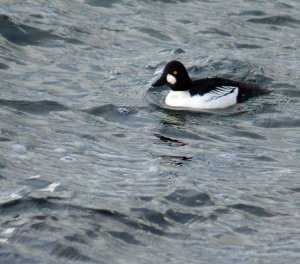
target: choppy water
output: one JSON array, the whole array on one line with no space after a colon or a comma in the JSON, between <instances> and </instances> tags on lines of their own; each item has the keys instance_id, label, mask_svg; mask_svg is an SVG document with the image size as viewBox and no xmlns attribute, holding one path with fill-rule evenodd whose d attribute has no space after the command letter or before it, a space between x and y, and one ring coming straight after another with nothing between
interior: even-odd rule
<instances>
[{"instance_id":1,"label":"choppy water","mask_svg":"<svg viewBox=\"0 0 300 264\"><path fill-rule=\"evenodd\" d=\"M0 184L0 263L296 263L300 263L300 174L299 170L300 152L300 91L299 87L300 73L300 4L299 0L281 1L255 0L225 1L124 1L90 0L64 1L9 0L0 2L0 71L1 81L0 114ZM188 66L191 75L198 78L216 75L252 82L272 90L272 94L249 101L245 104L210 113L175 111L162 104L165 90L149 90L151 82L159 76L158 71L171 59L178 59Z\"/></svg>"}]
</instances>

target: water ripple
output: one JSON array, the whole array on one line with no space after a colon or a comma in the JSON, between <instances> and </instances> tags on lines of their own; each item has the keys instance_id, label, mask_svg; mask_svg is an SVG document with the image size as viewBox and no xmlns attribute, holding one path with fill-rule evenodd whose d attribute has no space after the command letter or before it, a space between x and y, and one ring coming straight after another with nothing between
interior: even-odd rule
<instances>
[{"instance_id":1,"label":"water ripple","mask_svg":"<svg viewBox=\"0 0 300 264\"><path fill-rule=\"evenodd\" d=\"M47 41L52 40L63 40L72 43L77 44L81 43L79 40L67 37L62 37L58 35L54 34L50 31L45 31L38 28L33 27L23 24L8 16L2 14L0 17L0 23L1 25L0 32L2 36L12 43L23 46L30 45L47 45Z\"/></svg>"},{"instance_id":2,"label":"water ripple","mask_svg":"<svg viewBox=\"0 0 300 264\"><path fill-rule=\"evenodd\" d=\"M254 18L248 19L249 22L263 24L277 25L280 26L289 25L287 26L295 25L295 26L300 24L300 20L299 20L287 15L278 15L276 16L271 16L260 18Z\"/></svg>"},{"instance_id":3,"label":"water ripple","mask_svg":"<svg viewBox=\"0 0 300 264\"><path fill-rule=\"evenodd\" d=\"M15 109L19 111L25 112L27 113L40 115L47 114L52 111L64 111L68 110L66 107L59 103L51 101L43 100L45 101L34 101L36 102L11 100L0 99L0 106L7 106Z\"/></svg>"},{"instance_id":4,"label":"water ripple","mask_svg":"<svg viewBox=\"0 0 300 264\"><path fill-rule=\"evenodd\" d=\"M276 214L269 212L265 209L261 207L257 206L250 205L244 204L234 204L236 205L232 205L228 207L239 210L252 214L256 216L263 217L272 217L276 216Z\"/></svg>"},{"instance_id":5,"label":"water ripple","mask_svg":"<svg viewBox=\"0 0 300 264\"><path fill-rule=\"evenodd\" d=\"M299 126L299 55L299 20L300 6L298 0L282 1L219 1L158 0L154 1L119 0L29 1L2 1L0 7L0 63L1 85L0 112L0 263L7 263L157 263L262 263L299 263L299 157L300 149ZM204 112L167 107L163 101L169 88L150 88L152 81L160 75L165 63L173 59L182 60L192 78L223 77L249 82L270 89L272 93L226 109Z\"/></svg>"},{"instance_id":6,"label":"water ripple","mask_svg":"<svg viewBox=\"0 0 300 264\"><path fill-rule=\"evenodd\" d=\"M171 202L180 204L186 206L192 207L205 206L213 205L214 203L207 193L199 193L193 190L186 190L182 189L184 190L177 190L165 197L165 199Z\"/></svg>"}]
</instances>

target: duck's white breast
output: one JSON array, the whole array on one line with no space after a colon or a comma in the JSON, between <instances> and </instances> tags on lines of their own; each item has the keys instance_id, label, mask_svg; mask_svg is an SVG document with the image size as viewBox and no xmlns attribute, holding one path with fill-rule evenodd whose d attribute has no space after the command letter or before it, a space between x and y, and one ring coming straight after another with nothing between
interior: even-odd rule
<instances>
[{"instance_id":1,"label":"duck's white breast","mask_svg":"<svg viewBox=\"0 0 300 264\"><path fill-rule=\"evenodd\" d=\"M191 96L189 91L170 91L168 95L167 95L165 99L165 103L170 106L177 107L183 107L201 109L209 109L224 108L228 107L237 103L238 87L233 87L227 86L225 89L217 91L210 92L203 95L197 95Z\"/></svg>"}]
</instances>

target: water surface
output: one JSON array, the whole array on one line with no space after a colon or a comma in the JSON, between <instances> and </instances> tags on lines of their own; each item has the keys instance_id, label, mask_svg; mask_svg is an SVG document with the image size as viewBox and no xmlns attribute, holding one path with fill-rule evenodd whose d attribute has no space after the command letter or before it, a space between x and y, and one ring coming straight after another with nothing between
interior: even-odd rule
<instances>
[{"instance_id":1,"label":"water surface","mask_svg":"<svg viewBox=\"0 0 300 264\"><path fill-rule=\"evenodd\" d=\"M1 86L0 109L0 213L0 263L229 263L296 263L300 261L299 176L300 138L299 134L300 120L299 60L300 54L300 3L296 0L284 1L176 1L128 1L118 0L30 1L0 1L0 66ZM191 76L195 78L218 76L254 83L272 90L271 94L222 110L208 112L178 111L165 106L162 99L167 90L149 89L165 63L176 58L186 65Z\"/></svg>"}]
</instances>

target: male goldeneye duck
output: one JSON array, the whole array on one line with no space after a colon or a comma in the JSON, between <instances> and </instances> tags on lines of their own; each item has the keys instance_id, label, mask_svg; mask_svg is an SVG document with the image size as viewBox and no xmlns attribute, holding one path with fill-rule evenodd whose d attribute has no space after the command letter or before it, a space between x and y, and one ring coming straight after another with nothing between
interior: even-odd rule
<instances>
[{"instance_id":1,"label":"male goldeneye duck","mask_svg":"<svg viewBox=\"0 0 300 264\"><path fill-rule=\"evenodd\" d=\"M180 61L172 61L167 63L160 78L156 82L152 84L153 88L167 84L171 89L165 99L166 105L177 107L183 107L199 109L210 109L225 108L235 104L243 102L249 99L249 98L269 93L268 90L258 87L254 85L232 80L220 78L208 78L196 80L191 80L185 67Z\"/></svg>"}]
</instances>

